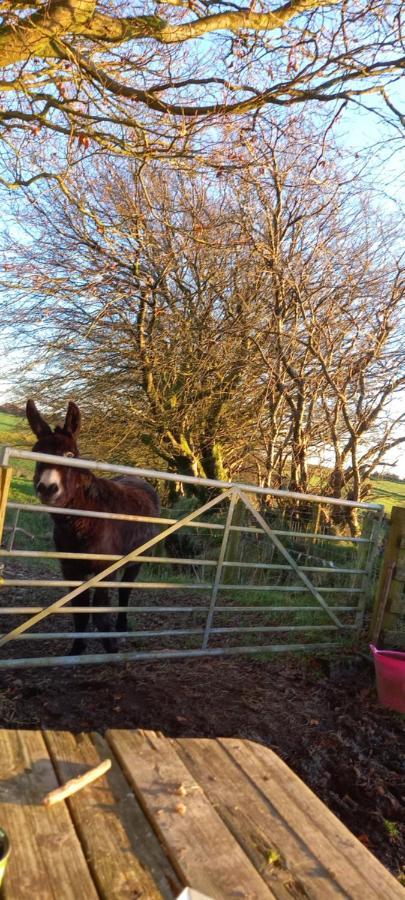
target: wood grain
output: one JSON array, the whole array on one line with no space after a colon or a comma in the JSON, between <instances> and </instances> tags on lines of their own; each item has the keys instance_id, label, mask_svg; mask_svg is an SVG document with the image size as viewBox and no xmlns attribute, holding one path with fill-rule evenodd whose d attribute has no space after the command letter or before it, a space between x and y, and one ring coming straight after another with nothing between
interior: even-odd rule
<instances>
[{"instance_id":1,"label":"wood grain","mask_svg":"<svg viewBox=\"0 0 405 900\"><path fill-rule=\"evenodd\" d=\"M348 897L353 900L404 900L404 890L385 868L352 834L280 758L268 748L251 741L226 738L218 741L239 767L241 777L248 778L261 794L285 821L286 827L296 834L316 856L320 864L329 874L330 882L335 885L337 897Z\"/></svg>"},{"instance_id":2,"label":"wood grain","mask_svg":"<svg viewBox=\"0 0 405 900\"><path fill-rule=\"evenodd\" d=\"M150 900L170 900L180 892L181 886L146 818L134 796L114 757L112 757L110 770L98 780L70 797L67 802L100 895L105 900L133 900L140 897ZM112 753L101 736L88 734L74 735L68 732L53 732L45 732L47 745L60 780L64 781L109 757Z\"/></svg>"},{"instance_id":3,"label":"wood grain","mask_svg":"<svg viewBox=\"0 0 405 900\"><path fill-rule=\"evenodd\" d=\"M0 730L0 822L8 834L11 845L11 852L5 878L4 893L5 900L56 900L98 900L98 895L68 811L64 804L47 810L42 804L43 795L57 786L57 779L41 733L36 731L22 731Z\"/></svg>"},{"instance_id":4,"label":"wood grain","mask_svg":"<svg viewBox=\"0 0 405 900\"><path fill-rule=\"evenodd\" d=\"M309 847L276 809L241 771L239 767L217 740L184 738L176 741L181 757L188 767L227 826L243 848L268 885L279 900L308 897L318 900L330 900L340 895L328 872L318 861L315 848Z\"/></svg>"},{"instance_id":5,"label":"wood grain","mask_svg":"<svg viewBox=\"0 0 405 900\"><path fill-rule=\"evenodd\" d=\"M172 861L184 883L216 900L231 900L235 898L245 898L251 900L262 900L275 896L266 884L210 803L204 793L180 758L171 742L153 732L112 731L107 732L107 739L117 756L121 765L166 847Z\"/></svg>"}]
</instances>

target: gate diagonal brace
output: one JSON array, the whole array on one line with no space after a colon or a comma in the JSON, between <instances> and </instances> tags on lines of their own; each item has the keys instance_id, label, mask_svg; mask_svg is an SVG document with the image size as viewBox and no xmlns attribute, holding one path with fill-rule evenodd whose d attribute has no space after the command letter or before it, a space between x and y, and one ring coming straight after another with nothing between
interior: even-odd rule
<instances>
[{"instance_id":1,"label":"gate diagonal brace","mask_svg":"<svg viewBox=\"0 0 405 900\"><path fill-rule=\"evenodd\" d=\"M345 627L330 608L322 596L296 562L272 530L261 514L257 511L248 498L243 492L238 492L239 498L245 505L270 539L287 561L291 567L331 619L341 630Z\"/></svg>"},{"instance_id":2,"label":"gate diagonal brace","mask_svg":"<svg viewBox=\"0 0 405 900\"><path fill-rule=\"evenodd\" d=\"M163 540L168 536L216 505L230 497L232 491L226 490L163 531L111 565L106 569L84 582L78 587L25 621L0 639L0 646L4 645L29 629L38 622L45 618L77 596L96 585L118 569L134 560L150 548Z\"/></svg>"}]
</instances>

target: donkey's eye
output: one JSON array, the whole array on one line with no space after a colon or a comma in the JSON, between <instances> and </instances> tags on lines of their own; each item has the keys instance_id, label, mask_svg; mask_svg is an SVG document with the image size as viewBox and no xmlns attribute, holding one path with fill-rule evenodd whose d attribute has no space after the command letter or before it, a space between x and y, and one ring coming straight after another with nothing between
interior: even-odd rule
<instances>
[{"instance_id":1,"label":"donkey's eye","mask_svg":"<svg viewBox=\"0 0 405 900\"><path fill-rule=\"evenodd\" d=\"M64 457L74 457L74 453L70 451L63 453Z\"/></svg>"}]
</instances>

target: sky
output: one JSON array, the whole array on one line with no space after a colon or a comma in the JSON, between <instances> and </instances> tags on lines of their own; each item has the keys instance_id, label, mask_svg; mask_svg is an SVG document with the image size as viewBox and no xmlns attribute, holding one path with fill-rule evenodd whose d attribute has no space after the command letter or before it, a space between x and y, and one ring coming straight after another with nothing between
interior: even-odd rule
<instances>
[{"instance_id":1,"label":"sky","mask_svg":"<svg viewBox=\"0 0 405 900\"><path fill-rule=\"evenodd\" d=\"M361 111L351 110L343 120L342 127L342 140L347 144L365 155L370 155L375 173L375 187L380 191L380 203L390 211L394 216L399 216L404 222L405 202L405 149L403 140L401 145L398 139L393 145L385 145L378 154L375 148L376 139L383 141L387 134L376 117ZM400 477L405 479L405 443L386 455L386 461L394 465L391 471ZM391 405L392 416L397 416L405 411L405 388ZM405 85L401 85L395 95L396 102L400 109L405 107ZM403 351L405 360L405 319L403 325L404 340ZM405 240L403 251L405 255Z\"/></svg>"}]
</instances>

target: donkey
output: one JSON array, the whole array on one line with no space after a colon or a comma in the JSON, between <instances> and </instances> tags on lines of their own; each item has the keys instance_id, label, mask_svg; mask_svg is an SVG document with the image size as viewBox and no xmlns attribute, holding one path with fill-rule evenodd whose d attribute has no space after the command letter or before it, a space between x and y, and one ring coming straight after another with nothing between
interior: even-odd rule
<instances>
[{"instance_id":1,"label":"donkey","mask_svg":"<svg viewBox=\"0 0 405 900\"><path fill-rule=\"evenodd\" d=\"M48 506L154 517L158 517L160 512L160 500L154 488L146 482L134 476L122 476L111 478L97 477L86 469L41 462L36 465L34 476L34 487L39 500ZM124 556L156 535L160 530L157 524L63 514L52 515L54 526L54 541L57 551ZM39 412L33 400L29 399L26 406L26 413L29 424L37 439L32 451L59 456L77 458L79 454L76 439L80 430L81 416L78 406L73 402L69 402L63 426L52 429ZM83 580L106 569L106 561L86 559L61 559L62 574L66 580ZM99 631L110 632L110 615L106 613L93 614L94 624ZM74 613L74 632L86 631L89 619L89 613ZM93 605L108 606L108 589L94 589ZM124 571L125 580L135 580L142 565L135 562L127 565ZM90 589L72 600L73 606L91 606ZM81 654L85 648L85 640L76 637L70 652L71 656ZM117 614L116 631L127 631L127 611ZM131 588L119 588L119 606L127 606ZM105 637L101 640L106 651L110 653L117 650L115 638Z\"/></svg>"}]
</instances>

